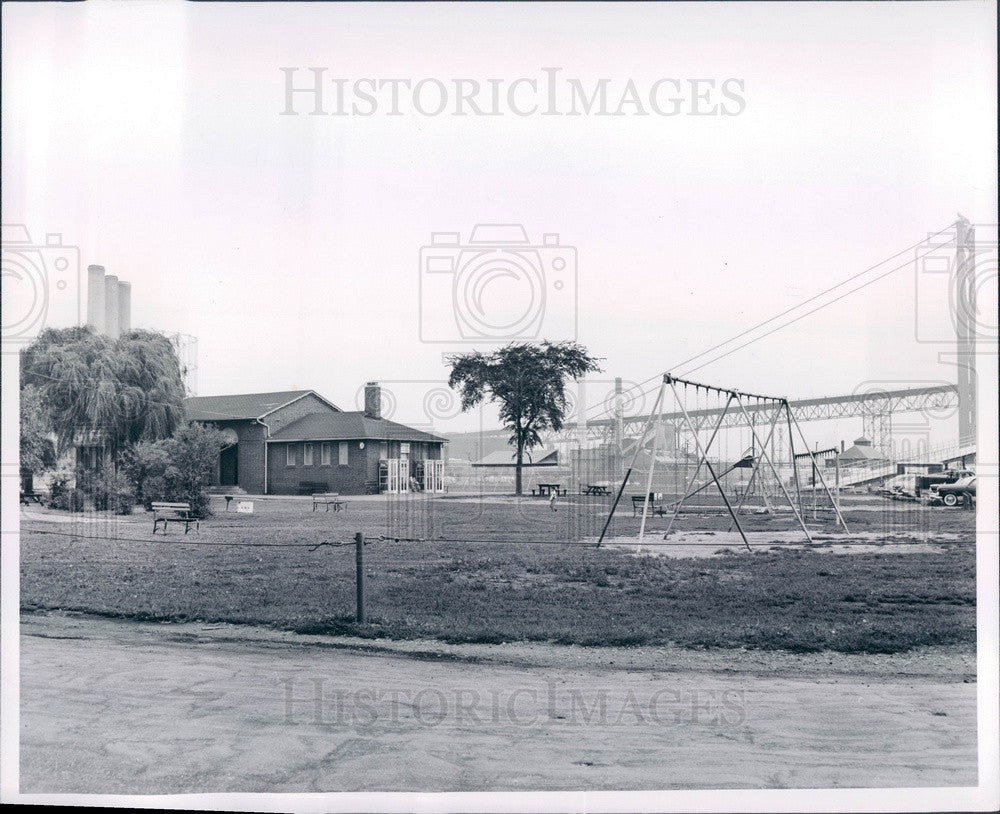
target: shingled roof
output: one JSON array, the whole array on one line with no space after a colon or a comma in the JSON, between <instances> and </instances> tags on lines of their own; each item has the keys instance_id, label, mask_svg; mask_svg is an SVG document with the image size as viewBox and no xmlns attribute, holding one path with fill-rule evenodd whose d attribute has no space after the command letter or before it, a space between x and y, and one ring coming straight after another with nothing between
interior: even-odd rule
<instances>
[{"instance_id":1,"label":"shingled roof","mask_svg":"<svg viewBox=\"0 0 1000 814\"><path fill-rule=\"evenodd\" d=\"M312 393L324 401L323 397L311 390L293 390L262 393L193 397L184 400L188 420L201 421L245 420L262 418L277 409ZM327 402L334 410L340 410L334 404Z\"/></svg>"},{"instance_id":2,"label":"shingled roof","mask_svg":"<svg viewBox=\"0 0 1000 814\"><path fill-rule=\"evenodd\" d=\"M269 441L310 441L385 440L412 442L446 442L445 438L385 419L377 419L366 417L362 411L353 412L319 413L307 415L285 426L274 433Z\"/></svg>"}]
</instances>

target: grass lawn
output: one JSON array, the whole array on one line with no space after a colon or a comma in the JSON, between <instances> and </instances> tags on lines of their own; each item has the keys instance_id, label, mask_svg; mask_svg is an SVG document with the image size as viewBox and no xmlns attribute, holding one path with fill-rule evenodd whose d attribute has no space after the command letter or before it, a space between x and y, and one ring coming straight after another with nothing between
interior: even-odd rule
<instances>
[{"instance_id":1,"label":"grass lawn","mask_svg":"<svg viewBox=\"0 0 1000 814\"><path fill-rule=\"evenodd\" d=\"M311 512L308 500L257 500L252 516L221 510L186 537L175 525L167 536L151 536L151 515L57 523L21 518L21 609L61 609L144 619L219 621L269 625L310 633L324 632L399 638L429 637L455 642L552 641L585 645L674 644L690 647L743 647L797 651L896 652L927 645L975 643L974 514L966 512L858 500L846 516L853 532L874 532L882 539L919 532L959 535L931 550L836 554L817 549L759 547L752 552L688 558L654 556L569 544L600 532L607 502L570 497L552 514L544 501L507 502L442 499L427 502L353 501L342 513ZM368 624L353 623L355 558L354 547L284 548L265 545L351 541L358 530L370 537L442 537L454 542L375 542L365 547ZM793 528L788 518L748 517L748 525L757 530ZM681 528L726 528L725 517L682 518ZM639 525L629 510L616 516L611 534L634 534ZM829 519L809 524L820 534L835 530ZM658 518L650 525L662 529L666 522Z\"/></svg>"}]
</instances>

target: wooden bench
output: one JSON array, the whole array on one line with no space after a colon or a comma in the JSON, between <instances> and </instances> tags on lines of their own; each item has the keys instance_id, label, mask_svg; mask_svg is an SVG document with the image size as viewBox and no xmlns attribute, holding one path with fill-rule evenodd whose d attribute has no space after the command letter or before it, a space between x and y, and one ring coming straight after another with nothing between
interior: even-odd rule
<instances>
[{"instance_id":1,"label":"wooden bench","mask_svg":"<svg viewBox=\"0 0 1000 814\"><path fill-rule=\"evenodd\" d=\"M155 534L159 524L162 523L165 536L168 523L173 522L184 523L185 529L185 534L187 534L191 525L195 526L196 530L200 529L199 520L192 515L190 503L153 502L151 506L154 514L154 524L153 533Z\"/></svg>"},{"instance_id":2,"label":"wooden bench","mask_svg":"<svg viewBox=\"0 0 1000 814\"><path fill-rule=\"evenodd\" d=\"M39 505L43 505L43 495L35 492L20 492L20 502L25 505L29 505L31 503L35 503Z\"/></svg>"},{"instance_id":3,"label":"wooden bench","mask_svg":"<svg viewBox=\"0 0 1000 814\"><path fill-rule=\"evenodd\" d=\"M641 513L646 502L646 496L642 495L633 495L631 497L633 508L633 517L637 516ZM648 507L650 515L656 515L665 516L665 507L660 501L649 500Z\"/></svg>"},{"instance_id":4,"label":"wooden bench","mask_svg":"<svg viewBox=\"0 0 1000 814\"><path fill-rule=\"evenodd\" d=\"M298 485L298 495L311 495L317 493L321 493L328 492L329 488L329 484L326 482L301 481Z\"/></svg>"},{"instance_id":5,"label":"wooden bench","mask_svg":"<svg viewBox=\"0 0 1000 814\"><path fill-rule=\"evenodd\" d=\"M332 504L335 512L340 511L347 502L340 499L339 493L323 492L312 494L312 510L315 511L318 505L324 504L327 512Z\"/></svg>"}]
</instances>

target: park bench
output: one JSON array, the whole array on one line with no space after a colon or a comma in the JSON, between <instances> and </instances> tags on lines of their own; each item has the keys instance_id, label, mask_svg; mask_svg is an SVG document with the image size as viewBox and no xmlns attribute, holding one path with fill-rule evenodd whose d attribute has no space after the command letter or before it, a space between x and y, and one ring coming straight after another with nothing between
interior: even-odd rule
<instances>
[{"instance_id":1,"label":"park bench","mask_svg":"<svg viewBox=\"0 0 1000 814\"><path fill-rule=\"evenodd\" d=\"M43 505L43 495L35 492L20 492L20 502L25 505L29 505L31 503L35 503L39 505Z\"/></svg>"},{"instance_id":2,"label":"park bench","mask_svg":"<svg viewBox=\"0 0 1000 814\"><path fill-rule=\"evenodd\" d=\"M312 494L312 510L315 511L318 505L325 505L327 513L332 505L335 512L340 511L347 502L340 498L339 493L327 492L321 492Z\"/></svg>"},{"instance_id":3,"label":"park bench","mask_svg":"<svg viewBox=\"0 0 1000 814\"><path fill-rule=\"evenodd\" d=\"M610 495L611 493L608 483L597 483L595 484L586 484L583 493L586 495Z\"/></svg>"},{"instance_id":4,"label":"park bench","mask_svg":"<svg viewBox=\"0 0 1000 814\"><path fill-rule=\"evenodd\" d=\"M646 495L633 495L631 497L633 508L633 516L638 516L643 510L646 499ZM662 502L653 500L649 500L648 506L649 514L654 515L658 514L665 517L665 508Z\"/></svg>"},{"instance_id":5,"label":"park bench","mask_svg":"<svg viewBox=\"0 0 1000 814\"><path fill-rule=\"evenodd\" d=\"M326 482L300 481L298 485L298 495L311 495L316 493L327 492L329 489L329 484Z\"/></svg>"},{"instance_id":6,"label":"park bench","mask_svg":"<svg viewBox=\"0 0 1000 814\"><path fill-rule=\"evenodd\" d=\"M200 529L199 519L192 515L190 503L153 502L151 506L154 514L154 524L153 533L155 534L159 524L163 523L163 531L165 535L168 523L173 522L184 523L185 529L185 534L187 534L191 525L195 526L196 530Z\"/></svg>"}]
</instances>

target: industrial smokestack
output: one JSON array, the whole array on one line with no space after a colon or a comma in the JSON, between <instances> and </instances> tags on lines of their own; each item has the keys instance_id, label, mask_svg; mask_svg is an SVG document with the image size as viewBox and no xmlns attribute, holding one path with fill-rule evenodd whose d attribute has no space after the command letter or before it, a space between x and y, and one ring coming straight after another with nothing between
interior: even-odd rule
<instances>
[{"instance_id":1,"label":"industrial smokestack","mask_svg":"<svg viewBox=\"0 0 1000 814\"><path fill-rule=\"evenodd\" d=\"M364 412L365 417L376 419L381 419L381 392L380 387L377 382L368 382L365 387Z\"/></svg>"},{"instance_id":2,"label":"industrial smokestack","mask_svg":"<svg viewBox=\"0 0 1000 814\"><path fill-rule=\"evenodd\" d=\"M117 275L108 275L104 278L105 286L105 317L104 334L116 340L119 336L119 288Z\"/></svg>"},{"instance_id":3,"label":"industrial smokestack","mask_svg":"<svg viewBox=\"0 0 1000 814\"><path fill-rule=\"evenodd\" d=\"M91 326L98 334L104 333L105 324L105 270L103 266L97 265L88 265L87 321L87 325Z\"/></svg>"},{"instance_id":4,"label":"industrial smokestack","mask_svg":"<svg viewBox=\"0 0 1000 814\"><path fill-rule=\"evenodd\" d=\"M124 281L119 281L118 286L118 327L121 334L126 333L131 330L131 283Z\"/></svg>"}]
</instances>

